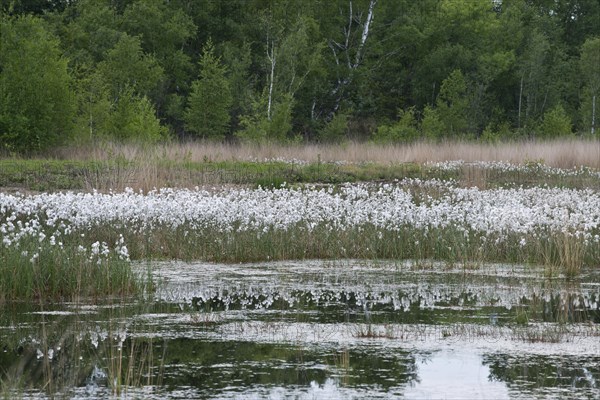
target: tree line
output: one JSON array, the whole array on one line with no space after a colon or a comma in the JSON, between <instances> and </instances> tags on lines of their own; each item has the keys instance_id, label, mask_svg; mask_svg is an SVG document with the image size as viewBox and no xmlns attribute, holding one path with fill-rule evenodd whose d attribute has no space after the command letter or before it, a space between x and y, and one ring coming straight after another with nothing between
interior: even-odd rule
<instances>
[{"instance_id":1,"label":"tree line","mask_svg":"<svg viewBox=\"0 0 600 400\"><path fill-rule=\"evenodd\" d=\"M351 139L390 142L448 138L487 140L492 141L507 138L546 138L564 135L597 135L600 82L600 0L169 0L0 0L0 148L13 152L39 151L67 143L97 139L157 141L173 138L201 138L232 141L335 142Z\"/></svg>"}]
</instances>

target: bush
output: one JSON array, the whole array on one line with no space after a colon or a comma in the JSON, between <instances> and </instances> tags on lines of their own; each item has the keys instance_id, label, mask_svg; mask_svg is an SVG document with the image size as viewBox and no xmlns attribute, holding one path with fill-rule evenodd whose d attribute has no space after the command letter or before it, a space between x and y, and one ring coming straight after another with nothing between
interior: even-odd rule
<instances>
[{"instance_id":1,"label":"bush","mask_svg":"<svg viewBox=\"0 0 600 400\"><path fill-rule=\"evenodd\" d=\"M321 131L320 138L325 142L339 142L343 140L346 136L348 131L348 115L343 113L338 113L329 121Z\"/></svg>"},{"instance_id":2,"label":"bush","mask_svg":"<svg viewBox=\"0 0 600 400\"><path fill-rule=\"evenodd\" d=\"M72 89L72 79L68 71L66 58L62 57L58 39L49 32L41 19L29 16L13 18L0 16L0 147L10 151L25 152L45 150L53 146L67 142L72 136L76 109L75 94Z\"/></svg>"},{"instance_id":3,"label":"bush","mask_svg":"<svg viewBox=\"0 0 600 400\"><path fill-rule=\"evenodd\" d=\"M107 132L109 136L120 139L130 140L132 139L144 142L156 142L167 137L168 133L167 128L161 125L155 114L155 110L152 104L146 96L141 97L134 95L132 91L126 90L122 95L109 117L107 124Z\"/></svg>"},{"instance_id":4,"label":"bush","mask_svg":"<svg viewBox=\"0 0 600 400\"><path fill-rule=\"evenodd\" d=\"M431 138L441 138L445 131L445 127L443 123L440 119L437 110L430 107L431 106L426 106L424 110L423 119L421 125L421 130L424 137Z\"/></svg>"},{"instance_id":5,"label":"bush","mask_svg":"<svg viewBox=\"0 0 600 400\"><path fill-rule=\"evenodd\" d=\"M390 125L383 125L378 128L373 137L373 141L381 143L402 142L415 141L419 136L415 115L414 106L405 111L401 110L398 111L398 116L399 120L394 124Z\"/></svg>"},{"instance_id":6,"label":"bush","mask_svg":"<svg viewBox=\"0 0 600 400\"><path fill-rule=\"evenodd\" d=\"M544 114L544 117L539 129L539 133L541 137L550 138L561 136L570 135L572 132L572 125L571 120L562 106L558 105Z\"/></svg>"},{"instance_id":7,"label":"bush","mask_svg":"<svg viewBox=\"0 0 600 400\"><path fill-rule=\"evenodd\" d=\"M266 113L266 98L264 95L253 102L250 114L240 116L240 125L242 129L234 133L234 136L243 141L250 142L261 142L265 141L284 142L288 141L288 135L291 131L292 127L292 111L294 104L293 96L285 94L280 101L274 103L272 107L271 120L268 119Z\"/></svg>"}]
</instances>

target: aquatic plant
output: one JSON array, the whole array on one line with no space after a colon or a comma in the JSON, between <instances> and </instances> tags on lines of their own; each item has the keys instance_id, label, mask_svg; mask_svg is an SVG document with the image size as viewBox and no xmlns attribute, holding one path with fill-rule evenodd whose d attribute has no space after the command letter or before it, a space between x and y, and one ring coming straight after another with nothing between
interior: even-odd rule
<instances>
[{"instance_id":1,"label":"aquatic plant","mask_svg":"<svg viewBox=\"0 0 600 400\"><path fill-rule=\"evenodd\" d=\"M118 236L112 247L104 241L88 241L83 233L73 233L71 227L64 223L55 223L25 210L23 214L14 213L4 216L5 207L0 207L3 222L0 226L2 241L0 248L0 303L16 299L59 300L72 300L82 297L94 298L117 295L130 295L137 292L140 286L130 267L128 251L123 236Z\"/></svg>"}]
</instances>

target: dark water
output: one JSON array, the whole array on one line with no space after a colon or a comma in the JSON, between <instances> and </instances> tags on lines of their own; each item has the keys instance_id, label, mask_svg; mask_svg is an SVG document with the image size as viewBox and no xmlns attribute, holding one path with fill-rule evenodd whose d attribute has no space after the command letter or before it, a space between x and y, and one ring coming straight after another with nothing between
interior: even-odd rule
<instances>
[{"instance_id":1,"label":"dark water","mask_svg":"<svg viewBox=\"0 0 600 400\"><path fill-rule=\"evenodd\" d=\"M524 267L492 265L474 269L449 268L442 264L419 268L412 265L381 262L322 262L315 261L244 265L190 264L173 262L152 264L157 290L151 297L126 303L37 305L21 304L3 306L0 316L0 394L7 398L105 398L109 396L132 398L340 398L600 398L600 273L585 273L577 282L545 278L543 274Z\"/></svg>"}]
</instances>

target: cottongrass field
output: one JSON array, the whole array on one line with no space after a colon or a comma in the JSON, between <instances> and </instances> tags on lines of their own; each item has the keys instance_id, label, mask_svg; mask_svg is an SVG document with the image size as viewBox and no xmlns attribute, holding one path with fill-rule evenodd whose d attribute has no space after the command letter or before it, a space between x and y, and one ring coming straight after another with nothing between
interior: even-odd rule
<instances>
[{"instance_id":1,"label":"cottongrass field","mask_svg":"<svg viewBox=\"0 0 600 400\"><path fill-rule=\"evenodd\" d=\"M485 262L505 262L544 266L546 274L576 277L583 267L600 267L600 194L597 190L544 187L479 189L475 187L462 187L455 181L406 179L387 183L362 183L338 185L311 185L273 189L235 187L228 189L157 189L146 193L130 189L120 192L16 194L0 194L0 301L37 298L70 299L80 296L134 295L143 286L131 271L131 260L174 259L231 262L320 258L414 259L424 268L436 261L473 268Z\"/></svg>"}]
</instances>

